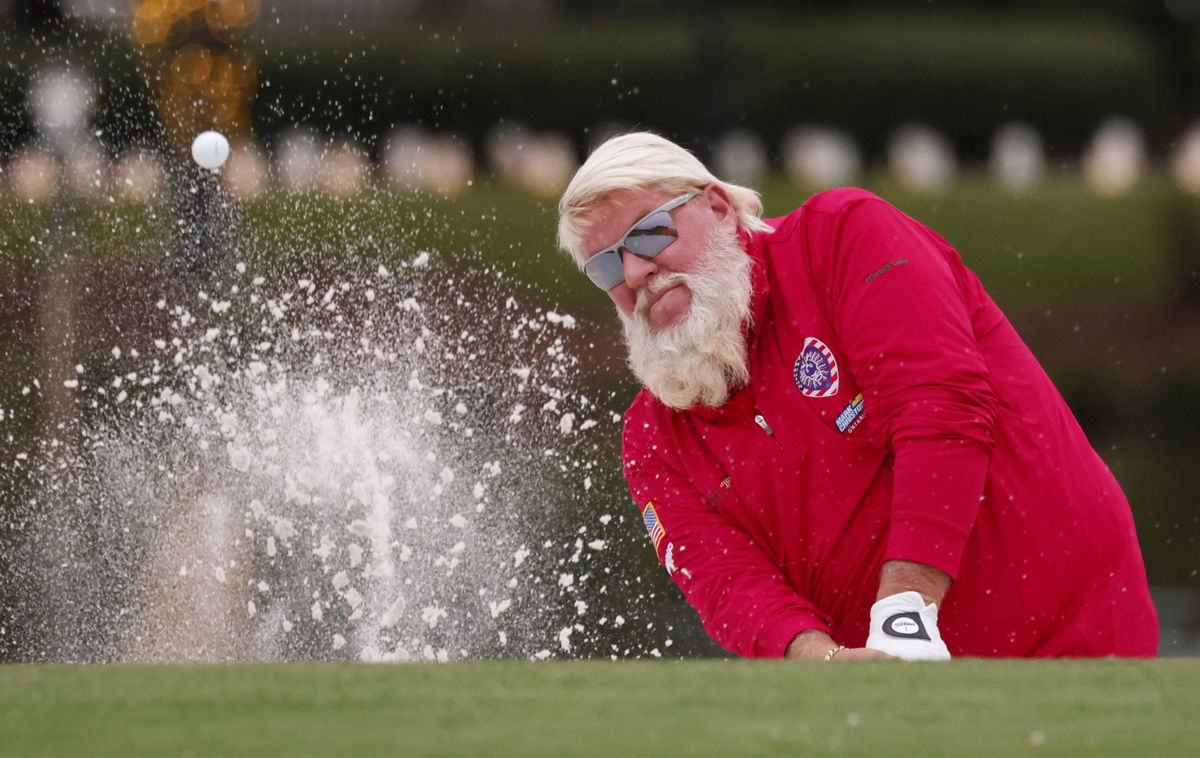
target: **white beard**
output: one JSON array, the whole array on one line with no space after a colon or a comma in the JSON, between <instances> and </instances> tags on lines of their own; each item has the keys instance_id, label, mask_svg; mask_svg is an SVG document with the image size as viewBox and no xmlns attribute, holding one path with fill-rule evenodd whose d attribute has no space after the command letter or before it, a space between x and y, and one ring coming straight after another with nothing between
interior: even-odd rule
<instances>
[{"instance_id":1,"label":"white beard","mask_svg":"<svg viewBox=\"0 0 1200 758\"><path fill-rule=\"evenodd\" d=\"M715 407L725 404L732 388L747 383L749 376L743 327L751 320L751 258L742 248L736 231L719 228L711 231L693 274L673 273L657 277L639 293L633 316L620 312L633 373L652 394L669 407L682 410L698 404ZM651 329L648 322L647 288L658 292L682 282L691 293L690 310L679 322L657 331Z\"/></svg>"}]
</instances>

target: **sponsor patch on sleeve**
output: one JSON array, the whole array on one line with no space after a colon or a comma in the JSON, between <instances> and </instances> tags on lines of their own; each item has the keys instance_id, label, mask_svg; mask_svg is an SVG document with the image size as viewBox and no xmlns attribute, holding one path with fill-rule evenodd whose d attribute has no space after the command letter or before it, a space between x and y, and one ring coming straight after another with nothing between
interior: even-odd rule
<instances>
[{"instance_id":1,"label":"sponsor patch on sleeve","mask_svg":"<svg viewBox=\"0 0 1200 758\"><path fill-rule=\"evenodd\" d=\"M655 548L657 550L665 535L665 530L659 520L653 502L648 502L642 512L644 525Z\"/></svg>"},{"instance_id":2,"label":"sponsor patch on sleeve","mask_svg":"<svg viewBox=\"0 0 1200 758\"><path fill-rule=\"evenodd\" d=\"M859 392L841 412L836 419L835 422L838 431L842 433L851 432L859 425L863 417L863 394Z\"/></svg>"}]
</instances>

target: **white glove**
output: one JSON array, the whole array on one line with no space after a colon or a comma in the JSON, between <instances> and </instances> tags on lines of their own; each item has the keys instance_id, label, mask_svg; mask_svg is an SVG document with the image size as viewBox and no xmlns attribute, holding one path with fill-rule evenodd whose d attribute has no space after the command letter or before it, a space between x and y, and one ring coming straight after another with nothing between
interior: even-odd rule
<instances>
[{"instance_id":1,"label":"white glove","mask_svg":"<svg viewBox=\"0 0 1200 758\"><path fill-rule=\"evenodd\" d=\"M951 656L941 637L937 624L937 604L925 604L921 595L914 591L907 591L886 597L873 604L870 613L870 632L865 646L907 660L949 660Z\"/></svg>"}]
</instances>

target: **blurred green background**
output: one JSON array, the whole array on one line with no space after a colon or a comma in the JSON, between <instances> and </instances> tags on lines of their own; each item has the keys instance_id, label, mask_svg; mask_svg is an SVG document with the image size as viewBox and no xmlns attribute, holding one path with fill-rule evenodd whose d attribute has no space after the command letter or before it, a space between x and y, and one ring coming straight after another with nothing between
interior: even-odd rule
<instances>
[{"instance_id":1,"label":"blurred green background","mask_svg":"<svg viewBox=\"0 0 1200 758\"><path fill-rule=\"evenodd\" d=\"M975 2L571 2L567 0L418 2L391 4L249 3L245 34L236 41L182 31L184 42L246 53L255 77L241 143L263 164L255 189L228 187L244 244L282 273L293 258L328 265L396 262L428 249L450 269L495 265L536 302L573 314L587 324L583 381L619 413L632 396L610 307L554 248L556 178L522 187L494 149L498 128L558 138L576 162L594 139L614 128L648 128L674 138L709 160L732 129L757 135L765 164L750 180L763 193L768 215L787 213L820 187L787 171L785 137L797 124L814 123L837 129L858 146L863 162L853 181L881 194L952 242L1032 347L1130 496L1147 560L1175 651L1196 645L1200 556L1200 231L1200 198L1180 167L1200 105L1200 0L979 0ZM114 326L107 295L122 292L180 256L178 180L187 160L172 148L145 48L130 41L128 32L144 3L9 2L0 36L0 180L0 509L14 509L27 492L27 474L11 461L35 446L43 410L37 393L23 394L46 349L38 312L40 284L64 244L86 273L71 362L106 352ZM42 197L21 195L19 157L50 146L29 103L30 84L48 63L88 70L96 91L88 127L108 166L137 149L155 157L167 179L156 195L132 197L109 168L100 191L72 194L61 176ZM391 137L400 125L452 138L471 159L471 182L444 193L410 186L385 170ZM321 156L351 145L362 166L349 188L285 187L279 160L288 130L300 127L315 135ZM897 175L890 142L899 127L916 121L937 130L952 147L958 170L949 186L923 190ZM1118 191L1096 190L1083 171L1102 124L1113 116L1128 118L1142 134L1138 177ZM1039 133L1044 162L1038 183L1014 193L988 168L998 128L1016 120ZM653 577L660 606L688 618L629 519L625 570ZM594 453L607 478L595 489L606 510L626 511L615 434ZM567 508L564 525L580 515Z\"/></svg>"}]
</instances>

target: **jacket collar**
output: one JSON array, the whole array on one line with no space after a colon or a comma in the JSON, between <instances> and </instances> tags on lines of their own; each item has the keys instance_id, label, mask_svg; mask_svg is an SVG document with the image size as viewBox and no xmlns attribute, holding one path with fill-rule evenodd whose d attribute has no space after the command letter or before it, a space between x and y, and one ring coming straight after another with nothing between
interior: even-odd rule
<instances>
[{"instance_id":1,"label":"jacket collar","mask_svg":"<svg viewBox=\"0 0 1200 758\"><path fill-rule=\"evenodd\" d=\"M745 328L747 349L752 349L761 330L766 313L770 292L770 285L766 270L766 238L769 233L757 233L752 235L742 231L741 235L743 248L751 258L751 281L752 285L751 306L752 322Z\"/></svg>"}]
</instances>

